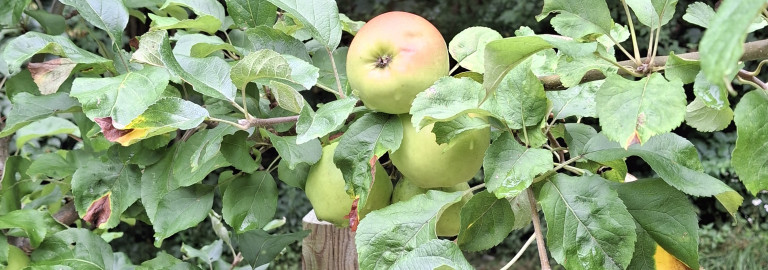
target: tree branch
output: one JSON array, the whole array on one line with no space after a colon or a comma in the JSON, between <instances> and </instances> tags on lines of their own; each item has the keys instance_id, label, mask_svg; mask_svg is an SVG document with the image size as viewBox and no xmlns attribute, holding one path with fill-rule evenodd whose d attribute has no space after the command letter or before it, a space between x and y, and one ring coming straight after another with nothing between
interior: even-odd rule
<instances>
[{"instance_id":1,"label":"tree branch","mask_svg":"<svg viewBox=\"0 0 768 270\"><path fill-rule=\"evenodd\" d=\"M537 207L535 198L533 193L531 187L526 189L530 205L532 218L537 244L541 267L542 270L550 270L551 268L549 262L548 257L541 226Z\"/></svg>"},{"instance_id":2,"label":"tree branch","mask_svg":"<svg viewBox=\"0 0 768 270\"><path fill-rule=\"evenodd\" d=\"M744 53L740 59L742 61L748 61L768 58L768 39L762 40L745 43L743 47ZM566 89L562 84L558 75L552 75L539 77L546 90L562 90ZM595 70L591 70L584 75L581 81L581 83L603 79L606 77L599 71ZM653 63L649 66L665 66L668 56L660 56L653 58ZM697 60L701 57L698 52L679 54L678 57L691 60ZM619 65L626 66L630 66L637 70L638 66L630 60L618 62ZM640 62L647 64L648 58L642 58ZM628 75L624 70L619 70L619 74Z\"/></svg>"},{"instance_id":3,"label":"tree branch","mask_svg":"<svg viewBox=\"0 0 768 270\"><path fill-rule=\"evenodd\" d=\"M768 84L762 81L753 74L747 71L742 69L737 74L738 77L748 82L755 84L758 88L762 88L764 90L768 90Z\"/></svg>"}]
</instances>

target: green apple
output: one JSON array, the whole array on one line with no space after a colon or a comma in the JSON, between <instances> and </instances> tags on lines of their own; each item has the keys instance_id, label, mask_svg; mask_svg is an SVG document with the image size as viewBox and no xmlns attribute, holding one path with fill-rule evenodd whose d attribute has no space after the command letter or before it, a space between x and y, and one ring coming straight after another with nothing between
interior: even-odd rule
<instances>
[{"instance_id":1,"label":"green apple","mask_svg":"<svg viewBox=\"0 0 768 270\"><path fill-rule=\"evenodd\" d=\"M344 179L341 171L336 166L333 161L334 152L338 145L338 141L323 147L321 159L309 169L305 187L305 191L318 219L330 222L339 227L345 227L349 225L349 219L344 217L350 213L354 199L346 192ZM366 204L359 209L359 216L361 220L371 211L382 208L389 205L390 198L393 188L392 183L386 171L378 161L375 163L375 179L368 198Z\"/></svg>"},{"instance_id":2,"label":"green apple","mask_svg":"<svg viewBox=\"0 0 768 270\"><path fill-rule=\"evenodd\" d=\"M467 182L478 172L482 165L485 152L490 144L490 127L466 131L453 138L450 143L438 144L435 135L432 131L433 124L428 125L417 132L411 122L411 115L404 114L399 116L403 127L403 138L399 149L390 153L390 158L395 166L402 174L416 185L425 188L450 187L462 182Z\"/></svg>"},{"instance_id":3,"label":"green apple","mask_svg":"<svg viewBox=\"0 0 768 270\"><path fill-rule=\"evenodd\" d=\"M17 247L12 245L8 245L9 249L8 260L8 264L5 270L18 270L23 269L28 266L30 260L26 253Z\"/></svg>"},{"instance_id":4,"label":"green apple","mask_svg":"<svg viewBox=\"0 0 768 270\"><path fill-rule=\"evenodd\" d=\"M461 201L454 204L445 209L440 215L436 227L437 236L455 236L459 233L460 227L460 215L461 209L466 202L470 200L473 195L471 192L462 197ZM417 186L412 182L405 178L403 178L395 185L392 197L392 204L401 201L406 201L414 196L428 192L431 189L422 188ZM435 188L431 190L438 190L448 192L463 191L469 189L469 186L467 182L463 182L451 187Z\"/></svg>"},{"instance_id":5,"label":"green apple","mask_svg":"<svg viewBox=\"0 0 768 270\"><path fill-rule=\"evenodd\" d=\"M446 43L441 34L429 21L417 15L405 12L388 12L373 18L362 27L351 42L347 55L346 66L348 81L351 87L369 109L391 114L400 114L409 112L411 104L418 93L428 88L438 79L449 74L449 58Z\"/></svg>"}]
</instances>

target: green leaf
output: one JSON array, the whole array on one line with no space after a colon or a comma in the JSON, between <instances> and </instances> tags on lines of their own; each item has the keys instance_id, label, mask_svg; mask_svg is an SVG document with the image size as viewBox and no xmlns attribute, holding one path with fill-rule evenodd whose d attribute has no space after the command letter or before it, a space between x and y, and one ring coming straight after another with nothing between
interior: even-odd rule
<instances>
[{"instance_id":1,"label":"green leaf","mask_svg":"<svg viewBox=\"0 0 768 270\"><path fill-rule=\"evenodd\" d=\"M699 269L698 258L698 222L695 208L684 194L670 187L660 179L648 179L625 183L612 185L636 222L650 237L668 252L693 269Z\"/></svg>"},{"instance_id":2,"label":"green leaf","mask_svg":"<svg viewBox=\"0 0 768 270\"><path fill-rule=\"evenodd\" d=\"M167 31L150 31L139 37L139 47L133 54L131 58L131 62L136 62L143 63L155 66L163 66L165 65L160 54L160 49L163 45L164 39L167 39ZM182 43L177 42L177 47L184 45ZM167 46L171 46L169 42ZM184 50L180 49L178 50L182 51Z\"/></svg>"},{"instance_id":3,"label":"green leaf","mask_svg":"<svg viewBox=\"0 0 768 270\"><path fill-rule=\"evenodd\" d=\"M277 52L283 55L288 54L308 62L311 60L306 47L303 42L295 38L269 26L258 26L254 28L248 29L245 32L233 30L230 34L230 38L233 45L237 47L242 53L246 55L260 50L267 49Z\"/></svg>"},{"instance_id":4,"label":"green leaf","mask_svg":"<svg viewBox=\"0 0 768 270\"><path fill-rule=\"evenodd\" d=\"M734 118L734 112L729 106L725 106L720 109L716 109L708 106L699 98L695 98L686 108L686 113L685 120L688 125L695 128L701 132L710 132L722 130L728 127Z\"/></svg>"},{"instance_id":5,"label":"green leaf","mask_svg":"<svg viewBox=\"0 0 768 270\"><path fill-rule=\"evenodd\" d=\"M210 97L226 100L234 100L237 90L235 86L230 79L230 67L228 63L221 58L214 56L203 58L189 57L177 54L176 59L178 65L184 70L180 70L171 68L171 72L179 76L192 85L195 91ZM166 61L164 56L164 62Z\"/></svg>"},{"instance_id":6,"label":"green leaf","mask_svg":"<svg viewBox=\"0 0 768 270\"><path fill-rule=\"evenodd\" d=\"M716 15L715 10L710 6L702 2L696 2L689 4L686 10L686 14L684 14L682 18L686 21L690 23L698 25L705 28L709 28L711 23ZM768 23L762 17L758 16L752 21L746 32L753 32L757 30L761 29L768 25Z\"/></svg>"},{"instance_id":7,"label":"green leaf","mask_svg":"<svg viewBox=\"0 0 768 270\"><path fill-rule=\"evenodd\" d=\"M290 186L297 188L304 189L310 167L310 165L306 163L300 163L296 165L294 169L289 168L289 162L284 160L280 160L278 166L278 179Z\"/></svg>"},{"instance_id":8,"label":"green leaf","mask_svg":"<svg viewBox=\"0 0 768 270\"><path fill-rule=\"evenodd\" d=\"M319 69L313 65L299 58L292 55L282 55L288 63L290 67L291 71L291 78L293 82L299 84L304 88L299 90L309 89L316 84L319 76Z\"/></svg>"},{"instance_id":9,"label":"green leaf","mask_svg":"<svg viewBox=\"0 0 768 270\"><path fill-rule=\"evenodd\" d=\"M165 269L179 270L186 269L200 269L186 262L184 262L168 254L164 251L160 251L155 258L144 262L138 267L136 267L136 270L142 270Z\"/></svg>"},{"instance_id":10,"label":"green leaf","mask_svg":"<svg viewBox=\"0 0 768 270\"><path fill-rule=\"evenodd\" d=\"M151 105L140 115L131 121L126 127L132 129L160 129L168 131L178 129L186 130L196 127L201 124L204 119L209 116L206 109L192 102L176 97L165 97L159 99L157 102Z\"/></svg>"},{"instance_id":11,"label":"green leaf","mask_svg":"<svg viewBox=\"0 0 768 270\"><path fill-rule=\"evenodd\" d=\"M236 93L236 88L228 78L230 77L230 65L224 60L217 57L197 58L180 55L174 55L170 43L167 31L151 31L142 36L142 41L147 39L147 51L140 51L144 47L146 43L140 43L140 50L135 53L139 56L133 56L141 61L150 64L157 65L158 60L162 63L173 76L177 76L193 86L194 90L204 95L215 98L224 100L233 101Z\"/></svg>"},{"instance_id":12,"label":"green leaf","mask_svg":"<svg viewBox=\"0 0 768 270\"><path fill-rule=\"evenodd\" d=\"M548 113L548 101L546 97L542 83L530 69L530 60L516 67L509 72L498 85L498 89L490 94L487 100L480 107L490 112L494 116L503 121L509 128L516 129L521 129L526 127L539 125Z\"/></svg>"},{"instance_id":13,"label":"green leaf","mask_svg":"<svg viewBox=\"0 0 768 270\"><path fill-rule=\"evenodd\" d=\"M148 15L152 21L150 30L186 29L189 30L198 30L213 34L221 27L221 21L216 18L216 17L208 15L202 15L193 19L187 19L181 20L171 17L161 17L149 12Z\"/></svg>"},{"instance_id":14,"label":"green leaf","mask_svg":"<svg viewBox=\"0 0 768 270\"><path fill-rule=\"evenodd\" d=\"M4 137L12 134L19 129L35 121L63 112L73 112L80 109L77 101L67 95L67 93L57 93L45 96L35 96L31 94L22 92L15 95L13 102L14 105L8 114L4 129L0 133L0 137Z\"/></svg>"},{"instance_id":15,"label":"green leaf","mask_svg":"<svg viewBox=\"0 0 768 270\"><path fill-rule=\"evenodd\" d=\"M108 269L114 265L114 256L111 246L104 241L101 237L86 229L82 228L73 228L61 231L45 239L41 246L33 251L30 257L36 267L50 266L52 270L63 266L69 269L97 270Z\"/></svg>"},{"instance_id":16,"label":"green leaf","mask_svg":"<svg viewBox=\"0 0 768 270\"><path fill-rule=\"evenodd\" d=\"M296 140L297 136L279 136L262 129L262 136L268 136L272 144L280 155L282 159L288 162L288 167L292 169L296 168L296 165L300 163L305 163L311 165L316 163L320 159L322 152L322 147L319 140L314 139L304 143L298 144Z\"/></svg>"},{"instance_id":17,"label":"green leaf","mask_svg":"<svg viewBox=\"0 0 768 270\"><path fill-rule=\"evenodd\" d=\"M211 265L213 262L218 260L221 256L224 248L222 240L215 240L214 242L208 245L204 246L199 250L191 247L182 243L181 250L187 257L192 258L196 258L200 259L203 263Z\"/></svg>"},{"instance_id":18,"label":"green leaf","mask_svg":"<svg viewBox=\"0 0 768 270\"><path fill-rule=\"evenodd\" d=\"M544 149L528 148L518 143L514 138L512 134L507 132L503 134L491 144L483 161L484 173L488 191L494 193L498 198L513 197L518 195L531 185L533 180L536 175L546 172L553 167L552 155L548 150Z\"/></svg>"},{"instance_id":19,"label":"green leaf","mask_svg":"<svg viewBox=\"0 0 768 270\"><path fill-rule=\"evenodd\" d=\"M583 56L574 57L567 55L561 56L557 64L556 73L560 76L563 86L570 87L578 85L586 73L592 70L597 70L605 75L617 73L618 68L610 62L603 59L598 56L596 51L595 53ZM611 60L615 61L615 56L611 55L606 55L605 57Z\"/></svg>"},{"instance_id":20,"label":"green leaf","mask_svg":"<svg viewBox=\"0 0 768 270\"><path fill-rule=\"evenodd\" d=\"M179 188L169 192L158 202L156 218L152 221L154 230L155 246L159 247L163 240L178 232L195 226L206 218L213 205L213 201L214 187L201 184L197 184L192 186Z\"/></svg>"},{"instance_id":21,"label":"green leaf","mask_svg":"<svg viewBox=\"0 0 768 270\"><path fill-rule=\"evenodd\" d=\"M229 125L220 125L212 129L208 130L201 142L196 145L191 152L190 161L191 171L194 172L200 168L206 166L200 166L215 159L220 155L221 144L224 136L233 134L238 130L236 127ZM185 182L188 184L182 184L182 187L194 183L192 182Z\"/></svg>"},{"instance_id":22,"label":"green leaf","mask_svg":"<svg viewBox=\"0 0 768 270\"><path fill-rule=\"evenodd\" d=\"M40 120L36 121L26 126L19 129L16 133L17 134L16 141L16 148L21 149L24 144L29 141L38 138L60 134L71 134L77 137L80 137L80 130L75 124L65 119L53 116Z\"/></svg>"},{"instance_id":23,"label":"green leaf","mask_svg":"<svg viewBox=\"0 0 768 270\"><path fill-rule=\"evenodd\" d=\"M736 192L723 182L703 172L697 151L693 144L676 134L668 133L653 137L643 145L632 145L626 151L617 143L609 141L602 133L594 137L588 142L583 150L586 158L599 162L606 162L632 156L637 156L641 158L666 182L677 189L694 196L715 196L732 215L741 204L743 198Z\"/></svg>"},{"instance_id":24,"label":"green leaf","mask_svg":"<svg viewBox=\"0 0 768 270\"><path fill-rule=\"evenodd\" d=\"M402 201L370 213L360 223L356 232L355 243L357 248L359 265L363 269L388 269L400 259L405 257L409 253L437 238L436 231L437 218L442 210L459 201L464 192L459 191L450 193L431 190L424 194L419 194L406 201Z\"/></svg>"},{"instance_id":25,"label":"green leaf","mask_svg":"<svg viewBox=\"0 0 768 270\"><path fill-rule=\"evenodd\" d=\"M315 66L319 68L319 76L317 82L318 85L328 89L335 89L337 88L333 65L332 65L329 54L325 53L315 53L312 57L312 61ZM340 82L344 93L348 95L351 93L351 89L349 88L346 69L346 58L348 50L348 47L339 47L333 52L333 56L336 66L336 70L338 73Z\"/></svg>"},{"instance_id":26,"label":"green leaf","mask_svg":"<svg viewBox=\"0 0 768 270\"><path fill-rule=\"evenodd\" d=\"M77 169L71 178L72 193L75 197L75 205L79 215L85 220L100 228L112 228L120 224L120 217L125 210L140 198L141 192L140 187L141 171L138 166L129 164L119 159L114 151L110 151L106 160L94 158Z\"/></svg>"},{"instance_id":27,"label":"green leaf","mask_svg":"<svg viewBox=\"0 0 768 270\"><path fill-rule=\"evenodd\" d=\"M25 196L29 192L21 181L26 178L27 178L26 171L30 164L29 160L17 155L13 155L8 157L5 161L0 184L0 207L0 215L4 215L15 210L21 209L21 198Z\"/></svg>"},{"instance_id":28,"label":"green leaf","mask_svg":"<svg viewBox=\"0 0 768 270\"><path fill-rule=\"evenodd\" d=\"M768 165L768 154L764 149L768 143L768 134L764 131L768 124L768 98L763 90L756 90L748 93L743 97L737 105L734 114L735 116L734 121L736 125L738 138L732 156L731 164L749 192L755 195L762 190L768 189L768 173L765 169Z\"/></svg>"},{"instance_id":29,"label":"green leaf","mask_svg":"<svg viewBox=\"0 0 768 270\"><path fill-rule=\"evenodd\" d=\"M306 107L302 110L296 125L297 138L296 142L300 144L307 142L312 139L318 138L326 135L340 128L353 110L358 100L351 98L346 98L326 103L319 107L316 113Z\"/></svg>"},{"instance_id":30,"label":"green leaf","mask_svg":"<svg viewBox=\"0 0 768 270\"><path fill-rule=\"evenodd\" d=\"M0 6L0 26L7 26L5 27L15 26L18 24L22 14L31 1L32 0L23 0L19 1L9 1L5 4Z\"/></svg>"},{"instance_id":31,"label":"green leaf","mask_svg":"<svg viewBox=\"0 0 768 270\"><path fill-rule=\"evenodd\" d=\"M357 33L362 27L365 23L364 21L356 21L352 20L344 14L340 13L339 15L342 26L343 31L350 33L352 35L356 35Z\"/></svg>"},{"instance_id":32,"label":"green leaf","mask_svg":"<svg viewBox=\"0 0 768 270\"><path fill-rule=\"evenodd\" d=\"M57 179L62 179L71 176L77 168L73 167L73 165L62 156L67 154L53 153L46 153L36 157L29 166L26 172L33 179L47 179L46 177ZM67 152L62 150L61 152Z\"/></svg>"},{"instance_id":33,"label":"green leaf","mask_svg":"<svg viewBox=\"0 0 768 270\"><path fill-rule=\"evenodd\" d=\"M606 185L606 181L598 176L575 177L562 174L558 174L538 188L537 198L541 204L548 225L547 234L547 245L553 257L567 268L600 269L625 269L630 263L636 239L635 223L626 206L622 204L616 192L612 190Z\"/></svg>"},{"instance_id":34,"label":"green leaf","mask_svg":"<svg viewBox=\"0 0 768 270\"><path fill-rule=\"evenodd\" d=\"M591 126L583 124L577 123L566 123L565 128L566 132L564 138L567 144L569 153L571 157L575 157L580 155L584 153L583 151L585 146L591 138L597 135L597 131Z\"/></svg>"},{"instance_id":35,"label":"green leaf","mask_svg":"<svg viewBox=\"0 0 768 270\"><path fill-rule=\"evenodd\" d=\"M252 28L263 25L270 26L275 23L277 12L277 7L265 0L227 0L226 3L228 13L232 18L236 25L242 28Z\"/></svg>"},{"instance_id":36,"label":"green leaf","mask_svg":"<svg viewBox=\"0 0 768 270\"><path fill-rule=\"evenodd\" d=\"M510 204L512 210L514 214L514 222L512 230L516 230L525 228L531 224L532 219L530 201L527 192L524 192L513 198L507 198Z\"/></svg>"},{"instance_id":37,"label":"green leaf","mask_svg":"<svg viewBox=\"0 0 768 270\"><path fill-rule=\"evenodd\" d=\"M51 54L67 58L78 64L75 70L85 70L91 73L98 74L106 70L116 72L112 60L104 58L80 48L69 39L63 36L54 36L43 34L38 32L30 31L8 42L2 52L1 57L8 65L8 70L12 75L18 73L21 69L21 65L27 60L36 54Z\"/></svg>"},{"instance_id":38,"label":"green leaf","mask_svg":"<svg viewBox=\"0 0 768 270\"><path fill-rule=\"evenodd\" d=\"M129 19L128 11L121 0L62 0L61 3L68 5L78 10L80 15L87 21L94 26L100 29L105 30L111 39L114 45L120 48L123 44L122 40L123 32L128 23Z\"/></svg>"},{"instance_id":39,"label":"green leaf","mask_svg":"<svg viewBox=\"0 0 768 270\"><path fill-rule=\"evenodd\" d=\"M390 269L404 270L411 269L442 269L445 267L452 269L475 269L467 260L457 244L449 240L441 239L433 239L415 248L399 259L392 265Z\"/></svg>"},{"instance_id":40,"label":"green leaf","mask_svg":"<svg viewBox=\"0 0 768 270\"><path fill-rule=\"evenodd\" d=\"M707 80L724 90L727 83L729 83L738 70L739 59L743 53L742 47L747 35L747 31L749 26L760 13L766 3L765 0L744 0L740 1L724 1L718 8L716 15L710 20L711 26L703 35L699 46L702 70Z\"/></svg>"},{"instance_id":41,"label":"green leaf","mask_svg":"<svg viewBox=\"0 0 768 270\"><path fill-rule=\"evenodd\" d=\"M204 179L209 173L218 168L228 165L225 159L220 155L214 154L211 159L203 160L199 165L195 171L191 170L192 156L204 143L210 130L200 130L184 142L175 144L166 151L162 159L156 163L146 168L141 178L141 201L145 208L148 217L153 223L159 217L158 212L159 205L162 199L170 192L182 186L186 186L198 183Z\"/></svg>"},{"instance_id":42,"label":"green leaf","mask_svg":"<svg viewBox=\"0 0 768 270\"><path fill-rule=\"evenodd\" d=\"M600 124L606 136L614 141L620 142L621 146L625 148L637 143L643 144L653 136L668 132L680 125L684 119L685 114L686 98L682 83L678 81L667 82L659 73L655 73L638 81L627 80L618 75L609 75L598 91L596 99L598 116L600 120Z\"/></svg>"},{"instance_id":43,"label":"green leaf","mask_svg":"<svg viewBox=\"0 0 768 270\"><path fill-rule=\"evenodd\" d=\"M561 91L547 91L546 94L547 98L552 102L553 106L552 112L554 116L554 119L563 119L571 116L584 117L597 117L597 106L595 101L598 90L604 81L599 80L576 85Z\"/></svg>"},{"instance_id":44,"label":"green leaf","mask_svg":"<svg viewBox=\"0 0 768 270\"><path fill-rule=\"evenodd\" d=\"M637 242L635 244L635 248L632 260L627 268L627 269L631 270L635 270L654 269L656 266L656 262L654 256L657 248L657 244L650 236L646 230L642 228L639 224L635 223L636 225Z\"/></svg>"},{"instance_id":45,"label":"green leaf","mask_svg":"<svg viewBox=\"0 0 768 270\"><path fill-rule=\"evenodd\" d=\"M37 85L31 75L30 69L23 69L23 70L7 79L5 85L5 95L9 100L13 101L16 94L24 92L34 95L41 95ZM5 67L7 72L7 66L4 66L0 68L1 69ZM4 62L0 62L0 64L5 64Z\"/></svg>"},{"instance_id":46,"label":"green leaf","mask_svg":"<svg viewBox=\"0 0 768 270\"><path fill-rule=\"evenodd\" d=\"M263 84L267 84L272 79L290 79L291 69L286 59L276 52L268 49L263 49L247 55L233 66L230 74L232 81L238 89L244 89L248 83L257 80Z\"/></svg>"},{"instance_id":47,"label":"green leaf","mask_svg":"<svg viewBox=\"0 0 768 270\"><path fill-rule=\"evenodd\" d=\"M58 14L53 14L49 13L43 9L39 9L37 10L25 10L24 13L25 13L39 22L44 29L46 34L53 35L60 35L66 31L66 23L65 19L62 15Z\"/></svg>"},{"instance_id":48,"label":"green leaf","mask_svg":"<svg viewBox=\"0 0 768 270\"><path fill-rule=\"evenodd\" d=\"M479 73L484 73L484 63L485 45L492 41L502 39L501 34L494 30L486 27L471 27L463 30L450 41L448 46L449 52L453 58L457 61L460 66L472 71L475 71Z\"/></svg>"},{"instance_id":49,"label":"green leaf","mask_svg":"<svg viewBox=\"0 0 768 270\"><path fill-rule=\"evenodd\" d=\"M469 78L464 78L442 77L428 89L417 94L411 106L410 113L412 116L411 120L417 130L437 121L445 121L452 120L459 116L468 112L479 112L485 114L489 114L478 109L478 104L483 98L485 93L482 88L481 84Z\"/></svg>"},{"instance_id":50,"label":"green leaf","mask_svg":"<svg viewBox=\"0 0 768 270\"><path fill-rule=\"evenodd\" d=\"M52 234L62 229L62 226L55 221L48 213L35 210L28 210L18 210L7 213L0 216L0 229L6 229L19 228L23 233L24 237L29 238L30 243L33 248L39 247L41 242L46 238L46 235ZM48 231L50 227L52 231Z\"/></svg>"},{"instance_id":51,"label":"green leaf","mask_svg":"<svg viewBox=\"0 0 768 270\"><path fill-rule=\"evenodd\" d=\"M199 42L199 40L194 40L197 42L192 45L188 54L189 56L199 58L205 58L221 50L229 51L234 53L239 54L239 52L235 47L228 43L225 43L219 39L215 42L221 42L219 43L207 43ZM174 48L174 54L178 46L178 40L177 44Z\"/></svg>"},{"instance_id":52,"label":"green leaf","mask_svg":"<svg viewBox=\"0 0 768 270\"><path fill-rule=\"evenodd\" d=\"M697 99L704 103L705 105L714 109L722 109L726 107L729 107L730 103L728 99L728 93L726 89L720 85L709 82L706 78L702 70L695 78L693 87L693 91Z\"/></svg>"},{"instance_id":53,"label":"green leaf","mask_svg":"<svg viewBox=\"0 0 768 270\"><path fill-rule=\"evenodd\" d=\"M221 145L221 152L225 159L236 168L247 173L252 173L259 168L261 159L260 152L256 151L257 158L255 161L251 155L251 148L253 150L254 142L247 140L250 135L244 131L238 131L233 134L224 136Z\"/></svg>"},{"instance_id":54,"label":"green leaf","mask_svg":"<svg viewBox=\"0 0 768 270\"><path fill-rule=\"evenodd\" d=\"M680 80L684 84L688 84L694 82L700 70L700 62L697 60L692 60L684 59L674 54L674 52L671 52L665 65L664 74L668 81Z\"/></svg>"},{"instance_id":55,"label":"green leaf","mask_svg":"<svg viewBox=\"0 0 768 270\"><path fill-rule=\"evenodd\" d=\"M484 62L484 67L485 71L483 85L487 93L493 92L506 76L506 74L516 66L521 63L529 57L542 50L553 48L551 44L540 37L536 36L526 36L522 37L513 37L489 42L485 47Z\"/></svg>"},{"instance_id":56,"label":"green leaf","mask_svg":"<svg viewBox=\"0 0 768 270\"><path fill-rule=\"evenodd\" d=\"M78 99L83 105L83 112L91 119L105 117L111 117L115 123L125 126L158 100L168 84L169 77L167 72L161 68L151 67L146 67L141 70L120 75L116 77L94 78L80 77L74 80L70 96Z\"/></svg>"},{"instance_id":57,"label":"green leaf","mask_svg":"<svg viewBox=\"0 0 768 270\"><path fill-rule=\"evenodd\" d=\"M295 89L291 86L287 84L277 81L271 81L270 84L272 87L272 93L279 106L289 111L299 114L304 106L305 101L302 95Z\"/></svg>"},{"instance_id":58,"label":"green leaf","mask_svg":"<svg viewBox=\"0 0 768 270\"><path fill-rule=\"evenodd\" d=\"M497 245L503 241L512 230L515 222L515 216L510 204L505 198L498 198L493 194L489 192L481 192L476 194L462 207L461 214L461 225L457 243L463 250L474 252L485 250Z\"/></svg>"},{"instance_id":59,"label":"green leaf","mask_svg":"<svg viewBox=\"0 0 768 270\"><path fill-rule=\"evenodd\" d=\"M399 116L381 113L367 113L355 121L341 137L338 146L335 150L333 161L341 171L347 187L351 187L355 195L359 197L358 205L365 205L373 180L371 165L388 150L394 151L399 148L402 140L403 129Z\"/></svg>"},{"instance_id":60,"label":"green leaf","mask_svg":"<svg viewBox=\"0 0 768 270\"><path fill-rule=\"evenodd\" d=\"M260 229L270 222L274 216L277 208L278 191L275 181L269 173L265 171L258 171L252 174L239 176L232 181L224 193L222 200L223 206L222 211L222 215L225 221L234 229L237 234L256 229Z\"/></svg>"},{"instance_id":61,"label":"green leaf","mask_svg":"<svg viewBox=\"0 0 768 270\"><path fill-rule=\"evenodd\" d=\"M479 117L471 117L468 115L463 115L448 122L436 122L432 128L432 133L434 133L436 137L436 143L441 144L456 142L454 138L458 137L465 132L477 129L489 128L490 124L487 121Z\"/></svg>"},{"instance_id":62,"label":"green leaf","mask_svg":"<svg viewBox=\"0 0 768 270\"><path fill-rule=\"evenodd\" d=\"M312 231L306 230L292 233L271 235L262 230L254 230L239 234L233 235L233 239L236 243L246 262L253 267L257 267L273 261L278 254L289 245L293 243L301 240L308 235Z\"/></svg>"},{"instance_id":63,"label":"green leaf","mask_svg":"<svg viewBox=\"0 0 768 270\"><path fill-rule=\"evenodd\" d=\"M626 4L633 10L639 22L644 25L648 26L653 30L658 28L668 23L673 17L678 0L626 0Z\"/></svg>"},{"instance_id":64,"label":"green leaf","mask_svg":"<svg viewBox=\"0 0 768 270\"><path fill-rule=\"evenodd\" d=\"M614 24L607 5L605 1L599 0L574 1L564 0L545 0L541 14L536 16L537 21L541 21L551 13L560 13L551 22L553 26L558 33L578 39L582 38L587 35L595 33L605 34L609 34ZM579 32L562 31L563 26L579 26L570 29L577 29Z\"/></svg>"},{"instance_id":65,"label":"green leaf","mask_svg":"<svg viewBox=\"0 0 768 270\"><path fill-rule=\"evenodd\" d=\"M342 31L338 8L336 2L331 0L318 0L309 2L292 0L267 0L281 9L290 13L302 23L304 27L308 28L313 38L324 46L329 51L333 51L339 45Z\"/></svg>"}]
</instances>

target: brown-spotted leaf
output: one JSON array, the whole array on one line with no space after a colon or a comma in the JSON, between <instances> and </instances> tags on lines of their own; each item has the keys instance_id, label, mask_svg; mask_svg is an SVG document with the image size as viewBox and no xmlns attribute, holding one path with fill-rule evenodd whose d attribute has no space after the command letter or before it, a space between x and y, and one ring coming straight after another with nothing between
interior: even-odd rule
<instances>
[{"instance_id":1,"label":"brown-spotted leaf","mask_svg":"<svg viewBox=\"0 0 768 270\"><path fill-rule=\"evenodd\" d=\"M109 192L93 202L87 210L85 215L82 219L98 227L102 224L107 222L112 211L110 203L111 192Z\"/></svg>"},{"instance_id":2,"label":"brown-spotted leaf","mask_svg":"<svg viewBox=\"0 0 768 270\"><path fill-rule=\"evenodd\" d=\"M48 95L57 92L62 83L67 79L74 68L76 67L77 63L68 58L59 58L40 63L29 63L28 68L34 81L43 95Z\"/></svg>"}]
</instances>

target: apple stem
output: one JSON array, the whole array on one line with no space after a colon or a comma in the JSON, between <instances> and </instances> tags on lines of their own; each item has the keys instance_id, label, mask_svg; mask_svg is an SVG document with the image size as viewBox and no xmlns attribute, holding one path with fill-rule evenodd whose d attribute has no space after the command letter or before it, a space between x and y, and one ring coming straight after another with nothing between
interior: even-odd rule
<instances>
[{"instance_id":1,"label":"apple stem","mask_svg":"<svg viewBox=\"0 0 768 270\"><path fill-rule=\"evenodd\" d=\"M533 224L534 226L534 231L536 238L541 267L541 269L546 270L550 270L551 268L549 262L541 226L537 207L537 203L532 190L531 187L526 189L530 205Z\"/></svg>"},{"instance_id":2,"label":"apple stem","mask_svg":"<svg viewBox=\"0 0 768 270\"><path fill-rule=\"evenodd\" d=\"M333 53L329 48L325 48L330 58L333 71L337 86L338 92L339 97L342 99L346 98L346 97L343 91L339 75L335 61L333 54Z\"/></svg>"}]
</instances>

